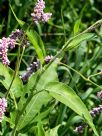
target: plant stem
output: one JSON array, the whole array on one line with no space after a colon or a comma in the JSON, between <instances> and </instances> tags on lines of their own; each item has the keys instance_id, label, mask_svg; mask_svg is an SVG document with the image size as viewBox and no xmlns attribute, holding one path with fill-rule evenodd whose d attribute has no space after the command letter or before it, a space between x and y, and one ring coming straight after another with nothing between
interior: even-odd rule
<instances>
[{"instance_id":1,"label":"plant stem","mask_svg":"<svg viewBox=\"0 0 102 136\"><path fill-rule=\"evenodd\" d=\"M22 37L21 41L18 47L18 52L16 65L15 70L13 77L13 78L9 87L6 93L5 98L7 98L9 94L11 88L16 77L18 73L20 67L21 61L25 50L25 46L27 45L23 45L23 50L20 57L20 49L22 44L25 37L25 32ZM29 28L31 25L28 27Z\"/></svg>"},{"instance_id":2,"label":"plant stem","mask_svg":"<svg viewBox=\"0 0 102 136\"><path fill-rule=\"evenodd\" d=\"M101 89L102 89L102 87L95 83L91 80L88 78L87 78L81 74L81 73L69 66L63 63L59 63L62 65L69 69L70 69L75 72L83 78L84 80L89 82Z\"/></svg>"},{"instance_id":3,"label":"plant stem","mask_svg":"<svg viewBox=\"0 0 102 136\"><path fill-rule=\"evenodd\" d=\"M18 68L19 59L20 53L20 45L18 48L18 55L16 65L15 71L13 77L13 78L9 87L6 93L5 98L7 98L9 94L9 93L14 81L17 74Z\"/></svg>"},{"instance_id":4,"label":"plant stem","mask_svg":"<svg viewBox=\"0 0 102 136\"><path fill-rule=\"evenodd\" d=\"M90 79L92 77L99 75L101 75L101 72L94 74L89 76L88 79Z\"/></svg>"},{"instance_id":5,"label":"plant stem","mask_svg":"<svg viewBox=\"0 0 102 136\"><path fill-rule=\"evenodd\" d=\"M64 22L63 13L63 9L61 7L61 17L62 23L64 34L64 39L66 43L66 34Z\"/></svg>"}]
</instances>

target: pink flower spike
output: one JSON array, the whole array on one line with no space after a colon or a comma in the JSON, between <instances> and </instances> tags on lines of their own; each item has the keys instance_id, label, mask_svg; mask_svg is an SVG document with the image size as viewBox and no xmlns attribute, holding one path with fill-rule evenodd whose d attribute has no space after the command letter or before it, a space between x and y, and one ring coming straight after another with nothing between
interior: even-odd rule
<instances>
[{"instance_id":1,"label":"pink flower spike","mask_svg":"<svg viewBox=\"0 0 102 136\"><path fill-rule=\"evenodd\" d=\"M31 14L33 20L36 24L38 21L47 22L49 20L52 14L53 13L44 13L45 6L45 2L42 0L37 0L37 2L34 8L34 12L32 13Z\"/></svg>"},{"instance_id":2,"label":"pink flower spike","mask_svg":"<svg viewBox=\"0 0 102 136\"><path fill-rule=\"evenodd\" d=\"M7 100L4 98L0 98L0 122L2 122L3 116L6 111L7 105Z\"/></svg>"},{"instance_id":3,"label":"pink flower spike","mask_svg":"<svg viewBox=\"0 0 102 136\"><path fill-rule=\"evenodd\" d=\"M8 44L9 48L13 49L14 47L15 49L16 40L14 39L8 38Z\"/></svg>"},{"instance_id":4,"label":"pink flower spike","mask_svg":"<svg viewBox=\"0 0 102 136\"><path fill-rule=\"evenodd\" d=\"M42 17L42 22L49 22L47 21L51 18L52 14L53 13L44 13Z\"/></svg>"},{"instance_id":5,"label":"pink flower spike","mask_svg":"<svg viewBox=\"0 0 102 136\"><path fill-rule=\"evenodd\" d=\"M2 63L5 65L9 65L9 61L7 56L8 46L8 39L4 37L2 39L2 44L1 42L2 46L1 51L2 59Z\"/></svg>"}]
</instances>

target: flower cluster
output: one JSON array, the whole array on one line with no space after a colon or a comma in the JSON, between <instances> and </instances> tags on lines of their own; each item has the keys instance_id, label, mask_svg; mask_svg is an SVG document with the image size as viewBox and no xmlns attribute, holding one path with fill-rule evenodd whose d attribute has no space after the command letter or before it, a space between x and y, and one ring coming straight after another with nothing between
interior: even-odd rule
<instances>
[{"instance_id":1,"label":"flower cluster","mask_svg":"<svg viewBox=\"0 0 102 136\"><path fill-rule=\"evenodd\" d=\"M51 56L49 55L47 56L46 56L44 60L45 64L48 64L53 58L52 54Z\"/></svg>"},{"instance_id":2,"label":"flower cluster","mask_svg":"<svg viewBox=\"0 0 102 136\"><path fill-rule=\"evenodd\" d=\"M17 30L13 32L10 36L6 38L4 36L1 40L0 38L0 55L2 59L2 63L5 65L9 65L10 62L9 61L7 56L7 52L9 48L11 49L15 48L16 40L21 38L23 35L23 31L18 29ZM22 41L22 43L26 41L28 41L24 39L24 41Z\"/></svg>"},{"instance_id":3,"label":"flower cluster","mask_svg":"<svg viewBox=\"0 0 102 136\"><path fill-rule=\"evenodd\" d=\"M24 75L23 74L21 78L25 83L28 79L32 74L32 73L37 71L40 67L40 61L38 60L35 62L31 63L29 67L28 66L27 71Z\"/></svg>"},{"instance_id":4,"label":"flower cluster","mask_svg":"<svg viewBox=\"0 0 102 136\"><path fill-rule=\"evenodd\" d=\"M96 107L91 110L90 113L92 116L92 117L96 117L96 115L100 114L102 111L102 105L98 106L100 107Z\"/></svg>"},{"instance_id":5,"label":"flower cluster","mask_svg":"<svg viewBox=\"0 0 102 136\"><path fill-rule=\"evenodd\" d=\"M43 22L47 22L50 18L52 14L53 13L44 13L45 3L43 0L37 0L37 2L34 8L34 12L32 13L31 14L32 17L34 22L42 21Z\"/></svg>"},{"instance_id":6,"label":"flower cluster","mask_svg":"<svg viewBox=\"0 0 102 136\"><path fill-rule=\"evenodd\" d=\"M16 31L13 31L9 37L12 39L16 40L18 37L18 39L22 37L23 33L23 31L22 30L16 29Z\"/></svg>"},{"instance_id":7,"label":"flower cluster","mask_svg":"<svg viewBox=\"0 0 102 136\"><path fill-rule=\"evenodd\" d=\"M0 55L2 59L2 63L5 65L9 65L10 62L9 61L7 55L8 48L14 49L13 48L15 47L16 41L13 39L9 37L8 38L2 37L4 38L0 39Z\"/></svg>"},{"instance_id":8,"label":"flower cluster","mask_svg":"<svg viewBox=\"0 0 102 136\"><path fill-rule=\"evenodd\" d=\"M38 58L36 62L35 61L32 63L30 65L27 69L27 71L24 75L23 74L21 78L25 83L33 73L34 72L36 72L40 67L40 62ZM48 64L53 58L52 54L51 56L49 55L45 57L44 62L46 64Z\"/></svg>"},{"instance_id":9,"label":"flower cluster","mask_svg":"<svg viewBox=\"0 0 102 136\"><path fill-rule=\"evenodd\" d=\"M84 129L86 126L86 124L83 124L75 128L74 132L77 133L81 133L79 134L83 133Z\"/></svg>"},{"instance_id":10,"label":"flower cluster","mask_svg":"<svg viewBox=\"0 0 102 136\"><path fill-rule=\"evenodd\" d=\"M0 98L0 122L2 122L3 116L6 110L7 104L7 100L4 98Z\"/></svg>"},{"instance_id":11,"label":"flower cluster","mask_svg":"<svg viewBox=\"0 0 102 136\"><path fill-rule=\"evenodd\" d=\"M91 109L89 113L90 113L92 117L96 117L96 115L100 114L102 111L102 105L98 105L100 106L93 108L92 111ZM84 129L86 126L86 124L83 125L83 124L75 128L74 132L79 133L83 133Z\"/></svg>"},{"instance_id":12,"label":"flower cluster","mask_svg":"<svg viewBox=\"0 0 102 136\"><path fill-rule=\"evenodd\" d=\"M102 100L102 89L101 91L97 93L97 97L101 100Z\"/></svg>"},{"instance_id":13,"label":"flower cluster","mask_svg":"<svg viewBox=\"0 0 102 136\"><path fill-rule=\"evenodd\" d=\"M28 43L26 35L25 35L23 30L16 29L16 31L12 32L13 33L9 36L10 38L11 39L15 41L20 40L21 40L21 42L22 46L25 45L29 44ZM23 39L21 39L21 38L22 38Z\"/></svg>"}]
</instances>

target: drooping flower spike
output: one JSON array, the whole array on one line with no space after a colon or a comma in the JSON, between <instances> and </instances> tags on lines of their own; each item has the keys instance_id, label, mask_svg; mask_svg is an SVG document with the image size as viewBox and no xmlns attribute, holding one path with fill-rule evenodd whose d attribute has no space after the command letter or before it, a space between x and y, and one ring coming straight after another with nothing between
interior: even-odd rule
<instances>
[{"instance_id":1,"label":"drooping flower spike","mask_svg":"<svg viewBox=\"0 0 102 136\"><path fill-rule=\"evenodd\" d=\"M37 61L32 62L29 67L28 67L26 72L21 76L21 79L24 81L22 82L26 82L33 73L37 71L40 67L41 65L40 66L40 61L38 58ZM52 54L51 56L49 55L45 57L44 60L44 64L48 64L53 58Z\"/></svg>"},{"instance_id":2,"label":"drooping flower spike","mask_svg":"<svg viewBox=\"0 0 102 136\"><path fill-rule=\"evenodd\" d=\"M33 73L37 71L40 67L40 61L37 59L36 63L35 61L32 63L30 65L27 69L27 71L21 76L21 80L22 78L23 82L26 82Z\"/></svg>"}]
</instances>

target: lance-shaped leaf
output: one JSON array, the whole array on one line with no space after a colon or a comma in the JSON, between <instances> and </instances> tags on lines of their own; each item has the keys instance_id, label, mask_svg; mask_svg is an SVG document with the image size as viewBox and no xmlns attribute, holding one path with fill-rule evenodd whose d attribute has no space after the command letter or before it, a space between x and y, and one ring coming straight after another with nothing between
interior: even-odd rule
<instances>
[{"instance_id":1,"label":"lance-shaped leaf","mask_svg":"<svg viewBox=\"0 0 102 136\"><path fill-rule=\"evenodd\" d=\"M34 31L30 30L27 30L26 34L28 37L28 38L33 45L35 49L39 59L40 59L41 63L45 62L44 61L44 56L42 50L39 46L37 42L37 39L35 39L35 35Z\"/></svg>"},{"instance_id":2,"label":"lance-shaped leaf","mask_svg":"<svg viewBox=\"0 0 102 136\"><path fill-rule=\"evenodd\" d=\"M84 41L87 41L95 37L95 34L91 33L84 33L82 34L78 36L77 36L71 40L71 41L68 45L66 49L66 50L69 49L67 50L72 49L76 47L79 46L80 43Z\"/></svg>"},{"instance_id":3,"label":"lance-shaped leaf","mask_svg":"<svg viewBox=\"0 0 102 136\"><path fill-rule=\"evenodd\" d=\"M17 17L14 11L13 10L12 6L9 4L9 5L14 16L20 26L23 27L23 26L25 23L25 22L17 18Z\"/></svg>"},{"instance_id":4,"label":"lance-shaped leaf","mask_svg":"<svg viewBox=\"0 0 102 136\"><path fill-rule=\"evenodd\" d=\"M52 97L53 97L57 100L61 102L70 108L75 112L86 119L89 125L93 130L96 135L97 136L99 136L97 132L93 123L91 115L90 115L88 110L87 109L85 105L80 98L74 91L73 89L63 83L57 82L52 82L54 83L49 83L51 84L47 85L46 89Z\"/></svg>"}]
</instances>

